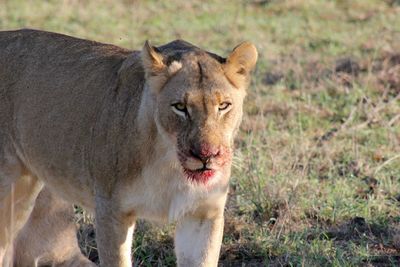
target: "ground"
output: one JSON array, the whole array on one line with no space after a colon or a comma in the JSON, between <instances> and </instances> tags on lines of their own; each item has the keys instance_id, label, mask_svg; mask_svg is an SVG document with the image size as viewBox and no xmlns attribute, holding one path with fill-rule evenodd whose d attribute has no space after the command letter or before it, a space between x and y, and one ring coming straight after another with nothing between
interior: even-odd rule
<instances>
[{"instance_id":1,"label":"ground","mask_svg":"<svg viewBox=\"0 0 400 267\"><path fill-rule=\"evenodd\" d=\"M226 210L226 225L221 257L221 266L398 266L400 262L400 0L309 0L159 1L107 1L40 1L2 0L0 4L0 29L14 29L23 27L45 29L131 48L140 49L147 38L154 44L161 44L181 38L222 55L227 55L234 45L247 40L255 43L260 53L260 58L245 104L246 114L238 138L229 198ZM174 226L160 227L141 221L135 231L135 266L173 266L175 260L171 235ZM80 240L83 249L93 260L97 258L90 219L78 207L76 220L81 224Z\"/></svg>"}]
</instances>

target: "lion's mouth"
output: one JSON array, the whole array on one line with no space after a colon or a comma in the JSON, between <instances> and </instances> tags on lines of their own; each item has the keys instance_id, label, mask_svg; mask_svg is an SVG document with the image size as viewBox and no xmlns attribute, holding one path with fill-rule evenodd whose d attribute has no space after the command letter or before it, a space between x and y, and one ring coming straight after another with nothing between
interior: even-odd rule
<instances>
[{"instance_id":1,"label":"lion's mouth","mask_svg":"<svg viewBox=\"0 0 400 267\"><path fill-rule=\"evenodd\" d=\"M217 178L219 173L223 172L226 167L230 161L231 157L231 152L225 149L213 157L206 158L202 158L189 152L183 152L182 150L178 150L178 158L181 164L182 169L185 176L189 181L195 182L199 184L208 184L212 180Z\"/></svg>"},{"instance_id":2,"label":"lion's mouth","mask_svg":"<svg viewBox=\"0 0 400 267\"><path fill-rule=\"evenodd\" d=\"M215 176L216 170L211 169L203 167L204 168L194 170L186 169L188 168L183 168L184 170L184 172L188 179L194 181L202 183L206 183Z\"/></svg>"}]
</instances>

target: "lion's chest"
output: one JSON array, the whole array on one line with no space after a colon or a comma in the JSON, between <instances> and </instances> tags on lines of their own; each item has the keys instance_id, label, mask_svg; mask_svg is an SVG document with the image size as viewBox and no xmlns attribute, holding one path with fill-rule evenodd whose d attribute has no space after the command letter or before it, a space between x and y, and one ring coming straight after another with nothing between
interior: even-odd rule
<instances>
[{"instance_id":1,"label":"lion's chest","mask_svg":"<svg viewBox=\"0 0 400 267\"><path fill-rule=\"evenodd\" d=\"M138 218L143 218L159 222L173 221L177 220L186 213L195 210L205 196L204 191L200 188L192 185L183 175L178 161L175 156L176 152L171 151L153 161L152 163L144 167L139 178L131 185L125 187L122 200L123 209L127 211L133 211Z\"/></svg>"}]
</instances>

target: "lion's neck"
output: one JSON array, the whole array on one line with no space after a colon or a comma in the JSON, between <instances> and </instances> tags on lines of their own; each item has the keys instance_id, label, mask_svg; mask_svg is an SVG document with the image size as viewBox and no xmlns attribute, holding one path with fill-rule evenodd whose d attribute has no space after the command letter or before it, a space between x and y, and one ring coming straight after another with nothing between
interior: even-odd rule
<instances>
[{"instance_id":1,"label":"lion's neck","mask_svg":"<svg viewBox=\"0 0 400 267\"><path fill-rule=\"evenodd\" d=\"M141 99L137 117L136 124L138 136L134 137L139 142L138 146L140 149L138 152L144 160L142 164L146 164L157 159L157 157L162 157L162 155L168 153L173 147L163 137L162 133L159 132L155 119L156 105L154 96L150 92L149 88L144 88Z\"/></svg>"},{"instance_id":2,"label":"lion's neck","mask_svg":"<svg viewBox=\"0 0 400 267\"><path fill-rule=\"evenodd\" d=\"M144 90L143 90L139 108L137 118L136 124L140 133L141 137L145 138L145 137L149 136L154 137L154 134L156 134L156 125L154 119L155 106L155 102L154 95L153 97L149 91L145 86Z\"/></svg>"}]
</instances>

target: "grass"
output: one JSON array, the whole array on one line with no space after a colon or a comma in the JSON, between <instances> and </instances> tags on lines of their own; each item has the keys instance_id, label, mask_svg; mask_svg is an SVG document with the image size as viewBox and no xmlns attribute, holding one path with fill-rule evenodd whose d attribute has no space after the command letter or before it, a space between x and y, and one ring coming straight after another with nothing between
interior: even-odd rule
<instances>
[{"instance_id":1,"label":"grass","mask_svg":"<svg viewBox=\"0 0 400 267\"><path fill-rule=\"evenodd\" d=\"M182 38L209 50L225 55L240 41L249 40L256 44L260 53L259 63L245 105L246 113L238 139L229 199L226 210L226 225L220 266L395 266L400 264L400 10L400 2L395 0L311 0L261 1L257 0L215 1L140 1L6 1L0 2L0 30L27 27L54 31L137 49L149 38L155 44L162 44L177 38ZM175 261L171 233L173 226L161 228L140 221L135 237L136 266L173 266Z\"/></svg>"}]
</instances>

